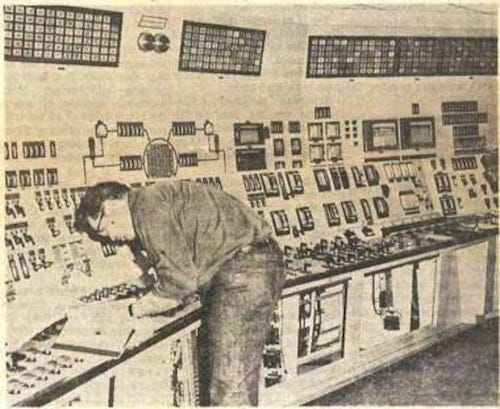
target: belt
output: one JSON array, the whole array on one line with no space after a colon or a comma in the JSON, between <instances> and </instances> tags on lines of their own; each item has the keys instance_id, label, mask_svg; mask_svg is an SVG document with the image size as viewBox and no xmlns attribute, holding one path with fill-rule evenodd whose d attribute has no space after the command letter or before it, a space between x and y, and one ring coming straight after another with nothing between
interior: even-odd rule
<instances>
[{"instance_id":1,"label":"belt","mask_svg":"<svg viewBox=\"0 0 500 409\"><path fill-rule=\"evenodd\" d=\"M271 243L272 239L270 237L266 237L268 238L260 239L257 241L248 244L241 247L239 251L243 253L247 253L254 249L259 249L264 247Z\"/></svg>"}]
</instances>

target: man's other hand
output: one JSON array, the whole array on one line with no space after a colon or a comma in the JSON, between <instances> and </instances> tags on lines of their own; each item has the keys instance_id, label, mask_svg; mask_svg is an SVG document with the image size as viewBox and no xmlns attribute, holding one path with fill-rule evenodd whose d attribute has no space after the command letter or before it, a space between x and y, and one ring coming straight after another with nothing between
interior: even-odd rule
<instances>
[{"instance_id":1,"label":"man's other hand","mask_svg":"<svg viewBox=\"0 0 500 409\"><path fill-rule=\"evenodd\" d=\"M180 306L180 302L174 299L156 296L150 292L143 297L138 300L130 306L129 311L133 317L139 318L147 316L156 315L170 311L176 309Z\"/></svg>"}]
</instances>

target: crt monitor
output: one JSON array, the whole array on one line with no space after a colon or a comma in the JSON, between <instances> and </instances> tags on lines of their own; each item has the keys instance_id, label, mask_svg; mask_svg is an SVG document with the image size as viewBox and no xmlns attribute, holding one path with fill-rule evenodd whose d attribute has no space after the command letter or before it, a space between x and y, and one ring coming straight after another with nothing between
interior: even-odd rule
<instances>
[{"instance_id":1,"label":"crt monitor","mask_svg":"<svg viewBox=\"0 0 500 409\"><path fill-rule=\"evenodd\" d=\"M363 121L363 127L364 149L365 152L376 151L392 150L399 149L397 119L390 119L388 120L371 120Z\"/></svg>"},{"instance_id":2,"label":"crt monitor","mask_svg":"<svg viewBox=\"0 0 500 409\"><path fill-rule=\"evenodd\" d=\"M435 140L435 136L434 117L420 118L403 118L400 120L401 136L401 143L402 149L435 148L436 145Z\"/></svg>"},{"instance_id":3,"label":"crt monitor","mask_svg":"<svg viewBox=\"0 0 500 409\"><path fill-rule=\"evenodd\" d=\"M264 131L263 124L259 123L246 123L234 123L234 137L236 146L263 145L265 144L265 136Z\"/></svg>"}]
</instances>

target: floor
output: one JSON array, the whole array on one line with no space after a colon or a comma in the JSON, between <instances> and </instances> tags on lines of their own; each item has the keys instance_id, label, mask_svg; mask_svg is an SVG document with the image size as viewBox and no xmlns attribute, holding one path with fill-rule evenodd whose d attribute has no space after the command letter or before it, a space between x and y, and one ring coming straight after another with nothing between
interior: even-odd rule
<instances>
[{"instance_id":1,"label":"floor","mask_svg":"<svg viewBox=\"0 0 500 409\"><path fill-rule=\"evenodd\" d=\"M499 405L498 394L498 319L492 319L454 337L380 371L312 402L307 405L317 406L353 405Z\"/></svg>"}]
</instances>

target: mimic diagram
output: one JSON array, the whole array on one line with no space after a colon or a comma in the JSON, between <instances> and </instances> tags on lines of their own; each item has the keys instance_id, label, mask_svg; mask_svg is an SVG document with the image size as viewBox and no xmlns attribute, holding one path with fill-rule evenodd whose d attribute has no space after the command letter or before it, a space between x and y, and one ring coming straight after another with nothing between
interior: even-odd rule
<instances>
[{"instance_id":1,"label":"mimic diagram","mask_svg":"<svg viewBox=\"0 0 500 409\"><path fill-rule=\"evenodd\" d=\"M98 120L94 128L94 136L88 138L88 153L82 157L84 182L86 184L92 181L91 173L114 169L120 172L139 172L138 176L142 177L144 173L147 179L171 178L177 175L179 168L186 167L196 167L205 162L222 162L224 173L226 169L225 151L220 148L219 135L214 132L214 125L207 119L201 127L197 127L195 121L173 121L166 137L151 137L143 122L117 122L114 128L110 127L103 120ZM176 149L175 145L182 146L182 150ZM119 154L112 153L119 148ZM112 138L118 138L112 142Z\"/></svg>"}]
</instances>

